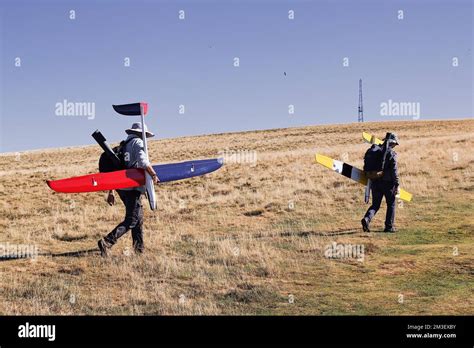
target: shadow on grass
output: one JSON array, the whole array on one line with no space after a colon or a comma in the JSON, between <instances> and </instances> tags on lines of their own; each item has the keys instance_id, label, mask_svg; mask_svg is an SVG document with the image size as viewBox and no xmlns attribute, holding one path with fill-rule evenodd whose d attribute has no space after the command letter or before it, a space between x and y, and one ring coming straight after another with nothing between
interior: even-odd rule
<instances>
[{"instance_id":1,"label":"shadow on grass","mask_svg":"<svg viewBox=\"0 0 474 348\"><path fill-rule=\"evenodd\" d=\"M299 237L320 236L327 236L342 235L346 235L355 234L361 232L360 230L352 229L347 230L343 229L345 230L327 231L287 231L279 233L278 236L283 237L288 237L295 236Z\"/></svg>"},{"instance_id":2,"label":"shadow on grass","mask_svg":"<svg viewBox=\"0 0 474 348\"><path fill-rule=\"evenodd\" d=\"M42 256L61 257L77 257L88 256L92 254L98 254L100 249L96 248L95 249L91 249L74 251L61 253L55 253L41 254Z\"/></svg>"},{"instance_id":3,"label":"shadow on grass","mask_svg":"<svg viewBox=\"0 0 474 348\"><path fill-rule=\"evenodd\" d=\"M235 235L218 238L214 239L218 241L223 240L234 240L255 239L278 238L292 237L296 237L307 238L311 236L315 236L326 237L344 235L350 235L360 233L366 233L361 231L361 229L339 229L341 230L329 231L315 231L311 230L307 231L292 231L274 232L266 234L262 233L253 234L252 236L248 237L249 236L241 237Z\"/></svg>"}]
</instances>

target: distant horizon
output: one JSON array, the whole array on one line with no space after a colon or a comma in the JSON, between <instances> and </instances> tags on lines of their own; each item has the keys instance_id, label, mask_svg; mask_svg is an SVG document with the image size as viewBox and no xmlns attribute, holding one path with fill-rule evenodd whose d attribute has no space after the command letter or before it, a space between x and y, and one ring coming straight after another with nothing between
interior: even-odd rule
<instances>
[{"instance_id":1,"label":"distant horizon","mask_svg":"<svg viewBox=\"0 0 474 348\"><path fill-rule=\"evenodd\" d=\"M474 120L473 116L464 118L450 118L446 119L438 118L425 118L421 120L387 120L356 122L336 123L318 124L314 124L276 128L258 129L235 131L216 133L198 134L169 137L162 137L164 138L157 137L149 138L148 141L171 140L175 139L200 137L216 135L223 135L253 132L261 132L278 130L291 129L310 127L317 127L359 124L380 123L398 123L415 122L413 123L422 122L450 122ZM14 155L18 153L35 152L40 152L44 150L56 150L78 148L93 146L99 146L92 138L91 142L87 144L68 145L68 146L51 147L28 149L18 151L0 152L0 155ZM106 131L99 129L106 138L108 144L117 144L127 136L125 130L122 138L117 140L109 139L107 136ZM386 130L390 132L390 129Z\"/></svg>"}]
</instances>

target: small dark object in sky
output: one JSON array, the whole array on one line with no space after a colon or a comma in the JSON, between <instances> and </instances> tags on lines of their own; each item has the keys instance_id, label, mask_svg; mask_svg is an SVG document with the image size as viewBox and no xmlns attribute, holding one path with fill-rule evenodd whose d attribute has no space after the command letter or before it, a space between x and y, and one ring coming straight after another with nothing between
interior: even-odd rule
<instances>
[{"instance_id":1,"label":"small dark object in sky","mask_svg":"<svg viewBox=\"0 0 474 348\"><path fill-rule=\"evenodd\" d=\"M284 72L284 76L287 76L286 72Z\"/></svg>"}]
</instances>

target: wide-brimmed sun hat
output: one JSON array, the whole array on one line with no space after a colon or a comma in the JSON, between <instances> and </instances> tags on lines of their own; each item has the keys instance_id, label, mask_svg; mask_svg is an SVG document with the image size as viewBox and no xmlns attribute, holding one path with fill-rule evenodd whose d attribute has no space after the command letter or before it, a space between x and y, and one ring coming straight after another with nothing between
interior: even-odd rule
<instances>
[{"instance_id":1,"label":"wide-brimmed sun hat","mask_svg":"<svg viewBox=\"0 0 474 348\"><path fill-rule=\"evenodd\" d=\"M141 136L143 131L142 128L142 126L140 122L137 122L132 124L131 128L125 130L126 133L129 134L134 134L139 135ZM148 131L147 127L145 124L145 129L146 137L148 138L156 136L153 133Z\"/></svg>"}]
</instances>

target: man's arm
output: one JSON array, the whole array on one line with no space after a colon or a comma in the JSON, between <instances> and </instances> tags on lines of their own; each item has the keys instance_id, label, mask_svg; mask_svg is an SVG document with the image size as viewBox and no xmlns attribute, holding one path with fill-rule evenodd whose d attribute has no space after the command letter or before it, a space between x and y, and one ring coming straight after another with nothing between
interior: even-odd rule
<instances>
[{"instance_id":1,"label":"man's arm","mask_svg":"<svg viewBox=\"0 0 474 348\"><path fill-rule=\"evenodd\" d=\"M144 150L143 142L140 138L137 143L139 146L138 154L137 159L137 163L138 167L143 169L147 171L150 176L152 177L154 183L158 183L159 181L158 177L150 163Z\"/></svg>"},{"instance_id":2,"label":"man's arm","mask_svg":"<svg viewBox=\"0 0 474 348\"><path fill-rule=\"evenodd\" d=\"M399 195L400 191L399 186L399 179L398 164L398 160L397 155L393 150L391 153L389 164L390 162L390 174L393 180L394 184L394 193L395 195Z\"/></svg>"},{"instance_id":3,"label":"man's arm","mask_svg":"<svg viewBox=\"0 0 474 348\"><path fill-rule=\"evenodd\" d=\"M395 186L399 187L399 176L398 165L398 161L397 154L395 153L393 153L393 161L392 176L394 180L395 184Z\"/></svg>"},{"instance_id":4,"label":"man's arm","mask_svg":"<svg viewBox=\"0 0 474 348\"><path fill-rule=\"evenodd\" d=\"M159 182L159 178L158 178L156 173L151 165L149 164L145 169L152 178L152 179L154 183L158 183Z\"/></svg>"}]
</instances>

